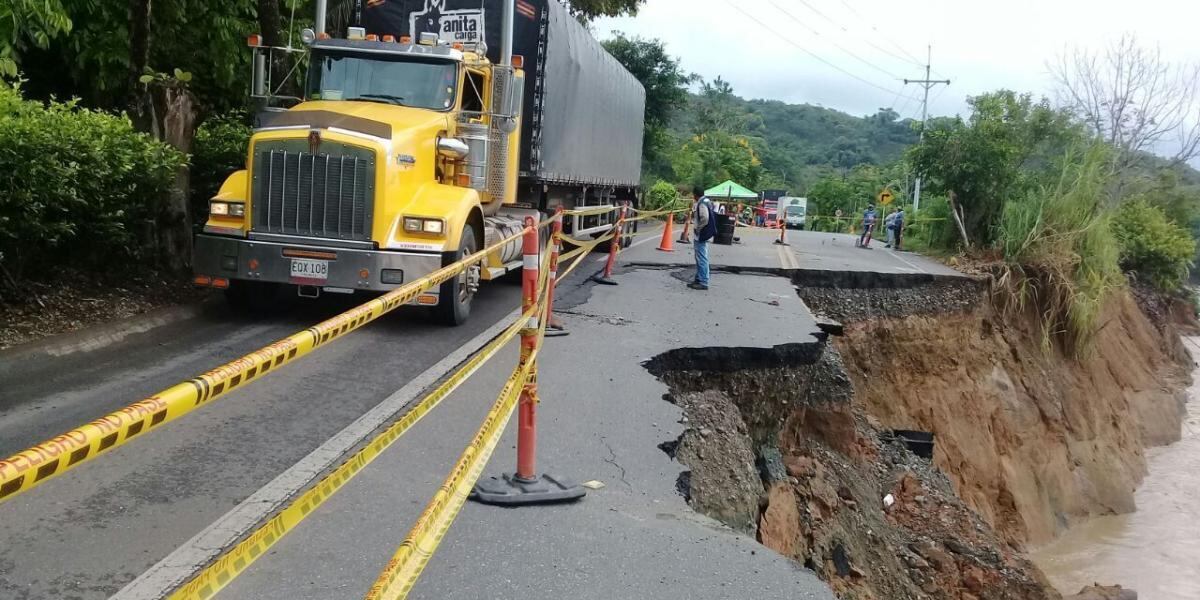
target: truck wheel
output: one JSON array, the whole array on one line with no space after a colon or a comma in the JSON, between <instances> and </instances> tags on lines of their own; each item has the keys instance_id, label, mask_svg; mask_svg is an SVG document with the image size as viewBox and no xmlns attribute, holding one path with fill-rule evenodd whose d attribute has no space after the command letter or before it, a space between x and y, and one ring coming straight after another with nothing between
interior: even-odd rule
<instances>
[{"instance_id":1,"label":"truck wheel","mask_svg":"<svg viewBox=\"0 0 1200 600\"><path fill-rule=\"evenodd\" d=\"M625 224L620 248L623 249L630 247L633 243L634 235L637 230L638 221L632 221Z\"/></svg>"},{"instance_id":2,"label":"truck wheel","mask_svg":"<svg viewBox=\"0 0 1200 600\"><path fill-rule=\"evenodd\" d=\"M224 292L227 303L236 313L258 316L264 315L276 308L279 285L275 283L255 281L233 280Z\"/></svg>"},{"instance_id":3,"label":"truck wheel","mask_svg":"<svg viewBox=\"0 0 1200 600\"><path fill-rule=\"evenodd\" d=\"M477 266L465 270L457 276L442 284L439 289L440 300L435 310L438 320L448 325L457 326L466 322L470 314L471 303L479 280ZM459 249L456 253L444 253L443 265L451 264L478 251L473 226L465 225Z\"/></svg>"}]
</instances>

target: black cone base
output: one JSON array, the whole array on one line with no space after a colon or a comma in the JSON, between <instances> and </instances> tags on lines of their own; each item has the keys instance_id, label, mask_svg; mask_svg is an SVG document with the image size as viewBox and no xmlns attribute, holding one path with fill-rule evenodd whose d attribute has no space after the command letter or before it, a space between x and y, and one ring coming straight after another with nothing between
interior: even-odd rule
<instances>
[{"instance_id":1,"label":"black cone base","mask_svg":"<svg viewBox=\"0 0 1200 600\"><path fill-rule=\"evenodd\" d=\"M514 474L506 473L499 477L488 477L479 481L472 492L471 499L484 504L507 506L520 506L574 501L585 496L586 490L572 479L545 474L536 479L528 481L517 478Z\"/></svg>"}]
</instances>

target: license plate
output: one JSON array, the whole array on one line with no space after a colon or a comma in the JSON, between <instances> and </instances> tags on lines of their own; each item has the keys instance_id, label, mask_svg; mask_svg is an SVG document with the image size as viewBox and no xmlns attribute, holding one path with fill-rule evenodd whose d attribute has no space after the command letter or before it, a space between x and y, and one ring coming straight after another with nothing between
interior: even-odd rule
<instances>
[{"instance_id":1,"label":"license plate","mask_svg":"<svg viewBox=\"0 0 1200 600\"><path fill-rule=\"evenodd\" d=\"M290 275L292 279L311 281L325 281L328 277L328 261L305 259L292 259L290 267Z\"/></svg>"}]
</instances>

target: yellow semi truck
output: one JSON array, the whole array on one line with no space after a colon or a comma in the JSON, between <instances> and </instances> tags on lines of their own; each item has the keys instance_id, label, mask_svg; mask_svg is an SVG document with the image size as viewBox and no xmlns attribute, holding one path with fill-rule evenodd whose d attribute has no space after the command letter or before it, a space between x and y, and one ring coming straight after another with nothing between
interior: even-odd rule
<instances>
[{"instance_id":1,"label":"yellow semi truck","mask_svg":"<svg viewBox=\"0 0 1200 600\"><path fill-rule=\"evenodd\" d=\"M285 109L277 108L269 80L271 49L254 46L253 95L266 105L251 139L245 168L230 175L210 203L209 219L195 241L196 283L221 288L235 307L268 310L281 292L313 297L325 293L382 292L411 281L520 230L526 216L540 218L556 209L637 204L645 95L641 85L580 26L556 0L453 0L393 0L356 6L359 22L338 39L323 32L323 2L318 2L317 29L304 32L307 72L301 97ZM521 267L519 240L491 255L486 262L416 299L449 324L466 321L477 286ZM612 227L612 214L567 218L564 229L575 236L599 235Z\"/></svg>"}]
</instances>

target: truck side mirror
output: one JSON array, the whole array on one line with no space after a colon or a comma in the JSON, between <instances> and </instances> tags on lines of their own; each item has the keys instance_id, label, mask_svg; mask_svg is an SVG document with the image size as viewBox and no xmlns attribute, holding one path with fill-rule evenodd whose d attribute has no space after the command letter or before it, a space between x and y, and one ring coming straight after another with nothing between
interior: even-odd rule
<instances>
[{"instance_id":1,"label":"truck side mirror","mask_svg":"<svg viewBox=\"0 0 1200 600\"><path fill-rule=\"evenodd\" d=\"M522 107L524 92L524 79L516 77L513 70L503 70L497 80L496 84L505 86L506 93L501 97L501 105L496 112L501 116L497 121L498 128L507 135L516 130Z\"/></svg>"},{"instance_id":2,"label":"truck side mirror","mask_svg":"<svg viewBox=\"0 0 1200 600\"><path fill-rule=\"evenodd\" d=\"M469 154L470 150L469 146L461 140L456 138L438 138L437 143L437 150L440 155L444 157L457 160L465 158Z\"/></svg>"}]
</instances>

